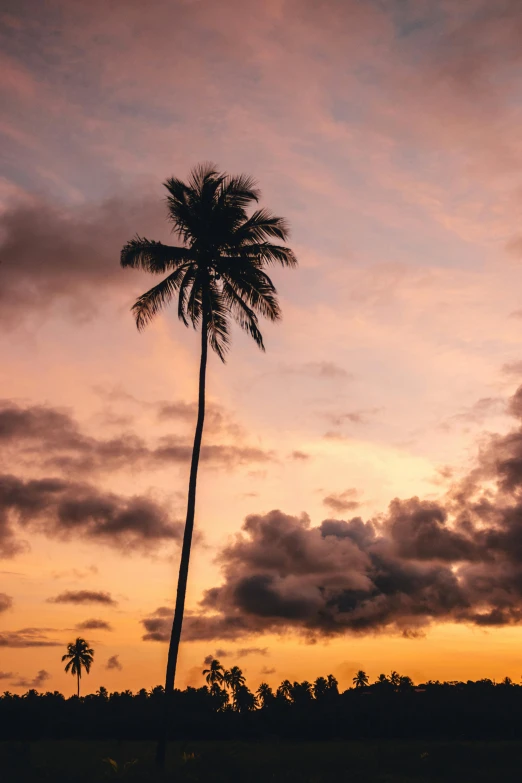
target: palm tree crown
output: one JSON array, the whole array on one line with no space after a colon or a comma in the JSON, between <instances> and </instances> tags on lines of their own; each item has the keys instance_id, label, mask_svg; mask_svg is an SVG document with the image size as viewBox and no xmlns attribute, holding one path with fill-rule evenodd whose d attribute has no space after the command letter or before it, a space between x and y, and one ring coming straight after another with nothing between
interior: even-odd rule
<instances>
[{"instance_id":1,"label":"palm tree crown","mask_svg":"<svg viewBox=\"0 0 522 783\"><path fill-rule=\"evenodd\" d=\"M93 662L94 650L89 647L85 639L78 637L74 643L67 644L67 653L62 656L62 662L66 660L68 661L65 667L66 674L70 671L72 675L77 677L77 691L78 697L80 692L80 681L82 674L82 669L89 673Z\"/></svg>"},{"instance_id":2,"label":"palm tree crown","mask_svg":"<svg viewBox=\"0 0 522 783\"><path fill-rule=\"evenodd\" d=\"M223 667L217 659L211 659L208 669L204 669L202 673L207 676L205 677L207 684L212 686L215 684L219 684L223 682L224 676Z\"/></svg>"},{"instance_id":3,"label":"palm tree crown","mask_svg":"<svg viewBox=\"0 0 522 783\"><path fill-rule=\"evenodd\" d=\"M258 346L264 350L263 339L258 327L258 315L273 321L281 317L275 287L263 268L269 265L296 266L297 261L292 251L285 246L272 243L273 239L285 241L289 235L286 222L265 209L257 209L249 217L246 210L249 205L258 201L260 194L252 178L244 175L232 176L220 172L210 163L195 167L187 183L173 177L166 181L168 213L174 232L182 242L182 246L172 246L137 236L124 246L121 253L121 266L139 268L155 274L168 274L161 282L139 297L133 308L138 328L142 328L178 293L178 316L185 325L203 326L211 346L223 361L229 344L229 315L254 339Z\"/></svg>"},{"instance_id":4,"label":"palm tree crown","mask_svg":"<svg viewBox=\"0 0 522 783\"><path fill-rule=\"evenodd\" d=\"M363 688L367 686L369 682L369 679L367 675L363 670L359 670L353 679L353 683L354 683L356 688Z\"/></svg>"}]
</instances>

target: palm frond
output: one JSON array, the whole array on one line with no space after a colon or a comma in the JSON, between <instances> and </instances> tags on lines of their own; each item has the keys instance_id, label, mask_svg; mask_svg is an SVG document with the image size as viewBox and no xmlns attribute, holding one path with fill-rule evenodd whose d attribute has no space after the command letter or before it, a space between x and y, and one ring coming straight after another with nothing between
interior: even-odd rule
<instances>
[{"instance_id":1,"label":"palm frond","mask_svg":"<svg viewBox=\"0 0 522 783\"><path fill-rule=\"evenodd\" d=\"M277 292L274 285L266 273L252 265L242 263L238 260L232 259L232 263L228 264L221 272L224 280L233 288L235 293L244 299L247 304L257 313L272 321L278 320L281 316L281 312L277 299Z\"/></svg>"},{"instance_id":2,"label":"palm frond","mask_svg":"<svg viewBox=\"0 0 522 783\"><path fill-rule=\"evenodd\" d=\"M285 219L275 215L267 209L259 209L254 212L241 226L236 232L234 238L238 243L245 244L257 243L266 241L270 237L274 237L286 242L289 235L289 228Z\"/></svg>"},{"instance_id":3,"label":"palm frond","mask_svg":"<svg viewBox=\"0 0 522 783\"><path fill-rule=\"evenodd\" d=\"M207 327L207 335L208 341L211 347L219 357L224 364L225 359L230 343L228 320L228 310L223 296L217 284L214 280L210 280L207 287L204 305L206 313Z\"/></svg>"},{"instance_id":4,"label":"palm frond","mask_svg":"<svg viewBox=\"0 0 522 783\"><path fill-rule=\"evenodd\" d=\"M238 250L236 254L246 260L249 259L253 262L257 259L259 263L270 264L279 264L284 267L296 267L298 263L297 259L291 249L285 246L277 245L267 242L261 242L257 243L253 242Z\"/></svg>"},{"instance_id":5,"label":"palm frond","mask_svg":"<svg viewBox=\"0 0 522 783\"><path fill-rule=\"evenodd\" d=\"M170 275L138 298L132 308L135 318L138 330L143 329L161 309L169 303L182 282L183 276L187 268L186 266L181 266Z\"/></svg>"},{"instance_id":6,"label":"palm frond","mask_svg":"<svg viewBox=\"0 0 522 783\"><path fill-rule=\"evenodd\" d=\"M148 272L156 274L163 273L170 269L175 269L180 265L192 260L193 255L188 248L170 246L137 235L124 246L121 252L120 262L122 267L140 268Z\"/></svg>"},{"instance_id":7,"label":"palm frond","mask_svg":"<svg viewBox=\"0 0 522 783\"><path fill-rule=\"evenodd\" d=\"M265 348L262 335L258 327L258 320L255 313L236 292L229 283L225 281L223 285L223 295L224 303L240 327L251 336L262 351L265 351Z\"/></svg>"},{"instance_id":8,"label":"palm frond","mask_svg":"<svg viewBox=\"0 0 522 783\"><path fill-rule=\"evenodd\" d=\"M218 200L218 203L232 205L243 210L247 208L252 201L258 202L261 194L256 181L253 177L246 175L238 175L232 176L228 175L224 180Z\"/></svg>"}]
</instances>

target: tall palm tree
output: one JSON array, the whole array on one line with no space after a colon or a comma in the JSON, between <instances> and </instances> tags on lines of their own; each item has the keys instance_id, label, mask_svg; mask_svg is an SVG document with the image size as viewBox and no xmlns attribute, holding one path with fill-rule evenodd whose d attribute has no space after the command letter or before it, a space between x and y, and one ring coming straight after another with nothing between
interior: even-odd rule
<instances>
[{"instance_id":1,"label":"tall palm tree","mask_svg":"<svg viewBox=\"0 0 522 783\"><path fill-rule=\"evenodd\" d=\"M77 695L80 696L80 681L82 674L82 669L89 673L93 662L94 650L89 647L85 639L78 637L74 643L67 644L67 653L62 656L62 661L69 660L64 669L67 674L70 671L73 676L77 675Z\"/></svg>"},{"instance_id":2,"label":"tall palm tree","mask_svg":"<svg viewBox=\"0 0 522 783\"><path fill-rule=\"evenodd\" d=\"M369 679L367 675L363 670L359 670L353 679L353 682L356 688L363 688L367 686L369 682Z\"/></svg>"},{"instance_id":3,"label":"tall palm tree","mask_svg":"<svg viewBox=\"0 0 522 783\"><path fill-rule=\"evenodd\" d=\"M167 662L165 689L165 716L162 735L157 752L157 762L163 767L165 754L167 723L173 695L178 652L182 627L195 512L197 476L205 414L205 388L208 344L224 362L229 343L231 318L249 334L263 351L263 339L258 326L259 315L276 322L281 316L275 287L265 270L268 265L296 266L298 260L287 246L273 243L274 239L285 242L289 234L286 222L265 209L257 209L248 215L247 210L261 195L253 179L244 175L232 176L219 172L213 164L203 164L194 168L187 183L173 177L166 181L168 216L181 245L173 246L138 236L124 246L121 253L121 266L141 269L154 274L166 274L162 281L138 298L133 307L137 328L141 329L177 295L177 314L184 324L201 330L201 353L199 379L198 410L190 471L186 520L180 562L176 602Z\"/></svg>"}]
</instances>

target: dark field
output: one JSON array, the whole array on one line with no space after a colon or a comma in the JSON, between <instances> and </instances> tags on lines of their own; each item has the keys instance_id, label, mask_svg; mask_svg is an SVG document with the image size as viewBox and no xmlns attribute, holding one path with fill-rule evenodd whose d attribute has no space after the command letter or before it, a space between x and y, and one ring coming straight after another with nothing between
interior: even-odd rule
<instances>
[{"instance_id":1,"label":"dark field","mask_svg":"<svg viewBox=\"0 0 522 783\"><path fill-rule=\"evenodd\" d=\"M397 742L389 741L293 743L283 742L246 743L242 742L206 742L172 743L169 748L168 766L164 776L157 776L153 766L154 744L147 742L40 741L26 745L15 742L0 742L0 779L6 783L22 781L91 782L110 780L173 781L232 781L273 782L286 781L302 781L308 783L347 781L351 783L415 783L419 781L440 781L462 783L481 781L520 782L522 778L522 742ZM103 759L114 759L115 765Z\"/></svg>"}]
</instances>

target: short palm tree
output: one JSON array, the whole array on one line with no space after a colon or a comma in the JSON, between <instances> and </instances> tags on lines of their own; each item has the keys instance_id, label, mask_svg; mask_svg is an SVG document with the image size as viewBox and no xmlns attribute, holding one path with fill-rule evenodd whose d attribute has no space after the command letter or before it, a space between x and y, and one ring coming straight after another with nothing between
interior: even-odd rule
<instances>
[{"instance_id":1,"label":"short palm tree","mask_svg":"<svg viewBox=\"0 0 522 783\"><path fill-rule=\"evenodd\" d=\"M66 660L68 661L65 667L66 674L70 671L72 675L77 677L77 695L80 696L80 681L82 674L82 669L89 673L93 662L94 650L89 647L85 639L78 637L74 643L67 644L67 653L62 656L62 662Z\"/></svg>"},{"instance_id":2,"label":"short palm tree","mask_svg":"<svg viewBox=\"0 0 522 783\"><path fill-rule=\"evenodd\" d=\"M281 316L275 287L266 271L267 266L277 264L287 268L297 266L296 257L288 247L273 242L288 240L287 222L265 209L256 209L249 215L246 210L261 197L254 181L248 175L231 176L218 171L212 164L202 164L193 169L187 183L173 177L166 181L168 216L181 245L173 246L138 236L124 246L121 253L121 266L141 269L154 274L166 275L160 282L138 298L133 308L137 326L140 330L177 296L177 313L183 323L201 331L201 353L199 379L198 410L190 470L186 518L180 563L176 601L167 662L165 690L165 714L162 737L158 746L157 763L164 765L168 716L172 702L178 653L182 627L195 512L197 477L205 413L205 390L208 345L224 362L230 339L230 321L234 320L264 350L263 340L258 324L259 315L276 322Z\"/></svg>"},{"instance_id":3,"label":"short palm tree","mask_svg":"<svg viewBox=\"0 0 522 783\"><path fill-rule=\"evenodd\" d=\"M363 688L367 686L369 682L369 679L367 675L363 670L359 670L353 679L353 682L356 688Z\"/></svg>"}]
</instances>

